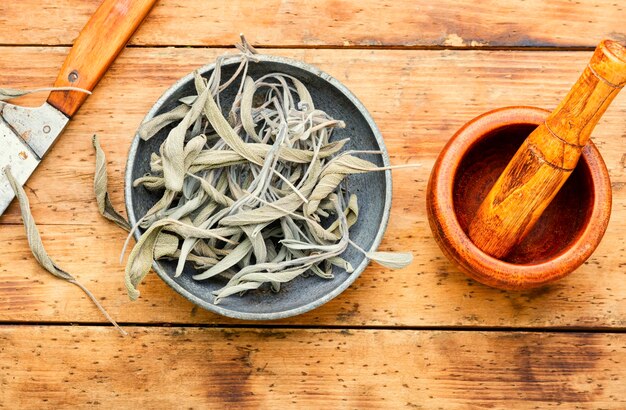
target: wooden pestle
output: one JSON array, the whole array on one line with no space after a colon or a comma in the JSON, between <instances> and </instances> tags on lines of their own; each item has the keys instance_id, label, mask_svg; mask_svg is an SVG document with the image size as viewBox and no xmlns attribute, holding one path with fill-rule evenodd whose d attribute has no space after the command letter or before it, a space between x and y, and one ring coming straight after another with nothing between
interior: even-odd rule
<instances>
[{"instance_id":1,"label":"wooden pestle","mask_svg":"<svg viewBox=\"0 0 626 410\"><path fill-rule=\"evenodd\" d=\"M626 82L626 48L618 43L610 40L604 40L598 46L583 73L567 95L545 121L528 136L498 179L479 208L469 227L469 235L474 244L488 254L499 259L506 257L510 252L530 231L575 168L582 150L589 139L593 129L607 108Z\"/></svg>"}]
</instances>

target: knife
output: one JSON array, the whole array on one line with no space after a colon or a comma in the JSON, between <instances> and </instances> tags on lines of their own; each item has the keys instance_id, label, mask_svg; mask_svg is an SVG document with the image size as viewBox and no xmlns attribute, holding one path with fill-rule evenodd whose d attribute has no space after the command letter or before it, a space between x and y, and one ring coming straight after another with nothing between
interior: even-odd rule
<instances>
[{"instance_id":1,"label":"knife","mask_svg":"<svg viewBox=\"0 0 626 410\"><path fill-rule=\"evenodd\" d=\"M78 91L52 91L44 104L38 108L20 107L0 101L0 217L15 197L3 170L8 167L18 183L22 185L26 182L67 125L71 117L75 114L89 94ZM54 85L56 87L75 87L92 91L156 2L156 0L104 0L81 31L63 65Z\"/></svg>"}]
</instances>

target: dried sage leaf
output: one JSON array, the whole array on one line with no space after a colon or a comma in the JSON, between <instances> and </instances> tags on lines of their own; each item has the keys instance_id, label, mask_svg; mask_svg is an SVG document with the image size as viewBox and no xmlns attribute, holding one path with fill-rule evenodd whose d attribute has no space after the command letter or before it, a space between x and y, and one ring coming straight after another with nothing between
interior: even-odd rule
<instances>
[{"instance_id":1,"label":"dried sage leaf","mask_svg":"<svg viewBox=\"0 0 626 410\"><path fill-rule=\"evenodd\" d=\"M106 165L106 160L104 152L101 147L98 136L94 134L92 142L96 153L95 155L96 161L94 179L94 190L98 209L101 215L113 222L126 231L130 231L130 225L124 217L115 210L111 202L107 188L108 188L108 179Z\"/></svg>"},{"instance_id":2,"label":"dried sage leaf","mask_svg":"<svg viewBox=\"0 0 626 410\"><path fill-rule=\"evenodd\" d=\"M62 269L50 258L45 249L38 229L30 210L29 201L23 188L14 178L10 171L10 167L5 167L4 173L18 200L22 217L26 232L26 236L31 250L34 257L41 266L54 276L64 280L80 288L91 300L104 316L122 335L126 336L127 334L108 313L101 304L89 290L76 280L74 276Z\"/></svg>"},{"instance_id":3,"label":"dried sage leaf","mask_svg":"<svg viewBox=\"0 0 626 410\"><path fill-rule=\"evenodd\" d=\"M178 106L173 110L156 116L150 120L144 123L139 127L138 134L141 139L145 141L149 140L151 138L162 129L168 125L176 121L184 118L190 110L191 103L197 98L195 95L193 101L188 105L185 103Z\"/></svg>"},{"instance_id":4,"label":"dried sage leaf","mask_svg":"<svg viewBox=\"0 0 626 410\"><path fill-rule=\"evenodd\" d=\"M395 252L369 252L365 255L379 264L392 269L401 269L407 266L412 263L413 259L413 255L411 253Z\"/></svg>"}]
</instances>

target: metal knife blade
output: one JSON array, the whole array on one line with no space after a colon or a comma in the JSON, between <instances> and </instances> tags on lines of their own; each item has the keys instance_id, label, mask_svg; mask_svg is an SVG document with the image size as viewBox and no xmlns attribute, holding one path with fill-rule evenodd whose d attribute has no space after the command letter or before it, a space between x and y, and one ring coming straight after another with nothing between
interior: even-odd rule
<instances>
[{"instance_id":1,"label":"metal knife blade","mask_svg":"<svg viewBox=\"0 0 626 410\"><path fill-rule=\"evenodd\" d=\"M4 173L4 169L8 166L16 180L23 185L35 170L41 160L52 146L67 124L70 119L48 103L36 108L21 107L6 103L0 102L0 216L4 212L14 198L14 194Z\"/></svg>"}]
</instances>

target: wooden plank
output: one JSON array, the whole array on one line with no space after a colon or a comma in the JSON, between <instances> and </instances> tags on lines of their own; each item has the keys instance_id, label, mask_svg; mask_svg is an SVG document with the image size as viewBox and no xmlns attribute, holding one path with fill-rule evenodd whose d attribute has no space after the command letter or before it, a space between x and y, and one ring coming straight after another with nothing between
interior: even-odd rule
<instances>
[{"instance_id":1,"label":"wooden plank","mask_svg":"<svg viewBox=\"0 0 626 410\"><path fill-rule=\"evenodd\" d=\"M210 329L176 328L129 328L133 338L122 339L109 327L8 327L0 327L0 407L39 408L115 406L127 408L139 405L143 408L269 407L382 408L533 408L557 405L573 408L625 408L623 381L626 376L626 336L622 334L563 334L452 332Z\"/></svg>"},{"instance_id":2,"label":"wooden plank","mask_svg":"<svg viewBox=\"0 0 626 410\"><path fill-rule=\"evenodd\" d=\"M306 314L270 323L308 325L371 326L475 326L530 327L609 327L622 328L626 326L625 290L620 260L609 259L611 250L604 246L579 271L554 285L539 290L524 292L503 292L475 283L456 271L442 255L432 239L421 233L425 244L410 246L416 255L417 262L403 271L391 271L371 264L359 279L344 293L329 303ZM116 227L97 227L45 225L42 229L44 243L59 265L76 275L82 283L92 290L117 321L134 323L149 322L230 324L241 322L210 313L195 306L169 288L154 274L149 274L141 288L142 295L135 303L128 300L123 281L123 267L117 263L124 236ZM103 317L79 289L51 276L40 268L29 254L22 226L2 226L3 259L0 266L0 321L73 322L103 322Z\"/></svg>"},{"instance_id":3,"label":"wooden plank","mask_svg":"<svg viewBox=\"0 0 626 410\"><path fill-rule=\"evenodd\" d=\"M409 268L395 272L372 265L348 291L324 307L282 323L312 324L431 326L626 327L626 283L622 280L626 237L626 183L623 148L626 135L626 96L619 96L602 121L594 137L606 159L614 185L613 216L607 234L592 258L578 272L547 288L523 293L500 292L469 281L447 261L433 241L425 214L424 193L430 169L441 147L463 122L490 108L518 103L553 107L579 74L590 53L578 52L551 53L539 52L395 51L271 50L276 53L308 61L330 72L355 92L373 114L384 135L394 163L421 162L423 167L412 172L394 171L394 201L390 222L382 249L411 250L417 258ZM127 49L81 110L27 186L36 220L40 223L50 254L102 297L116 319L126 322L224 323L233 322L197 309L151 274L137 303L128 302L123 289L122 268L117 262L125 234L102 220L97 213L92 194L93 155L90 143L92 133L99 133L108 156L113 200L118 209L123 207L122 176L130 139L138 123L158 96L177 78L225 50L188 49ZM0 287L0 321L102 321L101 316L78 290L46 275L30 258L15 203L1 219L0 241L5 244L0 269L5 284ZM49 86L67 48L0 48L4 57L0 66L8 84L16 86ZM21 100L32 105L38 97L30 97ZM28 61L24 70L16 69Z\"/></svg>"},{"instance_id":4,"label":"wooden plank","mask_svg":"<svg viewBox=\"0 0 626 410\"><path fill-rule=\"evenodd\" d=\"M142 45L221 46L233 44L240 32L245 32L253 43L268 46L355 46L360 47L383 46L506 47L594 47L604 36L625 40L623 26L626 10L622 2L611 0L586 0L574 2L566 0L545 1L541 0L487 1L464 6L453 0L428 1L402 0L364 0L357 2L341 0L326 0L307 2L292 0L234 0L225 2L198 0L160 0L144 25L132 40L132 44ZM70 44L98 5L98 0L59 0L42 2L34 0L0 2L0 44L28 44L65 45Z\"/></svg>"},{"instance_id":5,"label":"wooden plank","mask_svg":"<svg viewBox=\"0 0 626 410\"><path fill-rule=\"evenodd\" d=\"M543 52L304 50L271 50L275 53L308 61L328 71L350 87L373 114L384 135L394 163L422 162L420 170L394 172L394 199L390 223L382 248L412 250L417 260L407 269L393 272L373 265L340 297L318 310L281 322L296 324L337 324L353 326L425 326L626 327L626 284L623 280L623 267L626 260L626 180L624 158L626 95L619 96L602 121L594 137L610 169L614 191L613 215L607 234L592 258L575 273L550 287L528 292L512 293L493 290L466 279L444 257L433 241L426 218L424 193L431 166L445 141L467 120L493 107L522 103L550 107L555 105L577 76L591 54L586 52L547 53ZM36 220L40 223L50 254L100 296L116 319L127 322L234 323L194 307L152 275L147 278L141 299L133 304L126 299L118 257L125 235L119 229L104 222L97 213L92 194L93 155L89 137L97 131L108 154L113 201L118 208L123 208L123 169L131 136L144 114L163 91L179 77L225 50L173 49L127 49L78 114L27 186ZM100 314L77 289L48 276L30 259L15 203L1 219L0 240L4 245L0 271L4 282L0 287L0 321L102 321ZM48 86L67 49L4 47L0 71L11 86ZM30 105L42 96L21 99ZM14 69L15 62L24 63L21 72Z\"/></svg>"}]
</instances>

